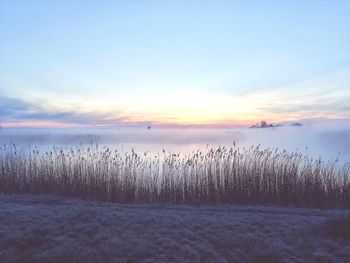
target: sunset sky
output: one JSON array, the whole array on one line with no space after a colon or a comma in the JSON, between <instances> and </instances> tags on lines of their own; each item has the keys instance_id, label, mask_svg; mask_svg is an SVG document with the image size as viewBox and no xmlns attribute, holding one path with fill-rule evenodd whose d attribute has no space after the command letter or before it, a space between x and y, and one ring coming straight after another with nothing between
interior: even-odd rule
<instances>
[{"instance_id":1,"label":"sunset sky","mask_svg":"<svg viewBox=\"0 0 350 263\"><path fill-rule=\"evenodd\" d=\"M251 124L263 119L269 122L319 121L333 119L350 119L350 1L191 1L112 1L74 0L32 1L0 0L0 126L61 127L143 125L230 125Z\"/></svg>"}]
</instances>

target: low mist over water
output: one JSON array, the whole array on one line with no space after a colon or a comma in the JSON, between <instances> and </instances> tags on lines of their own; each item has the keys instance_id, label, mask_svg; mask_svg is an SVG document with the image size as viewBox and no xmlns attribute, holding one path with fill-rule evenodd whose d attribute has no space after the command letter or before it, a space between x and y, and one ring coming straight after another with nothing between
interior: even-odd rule
<instances>
[{"instance_id":1,"label":"low mist over water","mask_svg":"<svg viewBox=\"0 0 350 263\"><path fill-rule=\"evenodd\" d=\"M12 143L20 145L44 147L53 145L71 147L75 145L85 145L97 143L102 146L107 146L125 151L129 151L133 148L136 152L160 152L164 150L168 152L179 153L185 154L190 152L209 147L225 146L248 147L260 145L263 148L274 148L285 149L289 151L297 151L311 156L316 158L320 157L323 159L333 159L338 158L345 161L350 160L350 129L349 125L344 123L341 125L336 124L328 125L313 124L300 127L286 126L270 128L205 128L153 128L149 129L143 128L99 128L77 129L45 129L3 128L0 132L0 143Z\"/></svg>"}]
</instances>

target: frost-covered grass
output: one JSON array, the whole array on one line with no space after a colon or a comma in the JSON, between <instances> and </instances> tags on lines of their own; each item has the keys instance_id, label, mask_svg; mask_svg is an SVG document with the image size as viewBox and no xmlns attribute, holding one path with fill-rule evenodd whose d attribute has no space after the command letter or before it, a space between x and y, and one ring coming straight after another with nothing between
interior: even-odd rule
<instances>
[{"instance_id":1,"label":"frost-covered grass","mask_svg":"<svg viewBox=\"0 0 350 263\"><path fill-rule=\"evenodd\" d=\"M324 230L331 236L338 238L343 238L349 240L350 240L350 214L345 215L347 216L340 217L333 219L329 220L324 226Z\"/></svg>"},{"instance_id":2,"label":"frost-covered grass","mask_svg":"<svg viewBox=\"0 0 350 263\"><path fill-rule=\"evenodd\" d=\"M0 262L126 262L261 262L348 262L350 255L350 236L338 236L329 231L331 225L338 220L342 220L350 214L349 210L329 210L252 206L223 205L207 206L167 205L162 204L132 205L77 200L54 196L9 195L1 194L0 199ZM337 224L337 232L342 232L342 225Z\"/></svg>"},{"instance_id":3,"label":"frost-covered grass","mask_svg":"<svg viewBox=\"0 0 350 263\"><path fill-rule=\"evenodd\" d=\"M0 150L0 192L12 193L57 194L66 196L123 203L150 203L159 202L181 204L234 204L272 204L311 207L350 207L350 163L340 165L337 161L324 161L301 155L300 153L266 149L255 147L241 149L236 147L230 148L220 147L216 149L209 148L204 152L199 150L187 155L164 153L155 155L148 153L139 154L133 151L126 153L111 150L106 147L101 148L97 145L92 145L88 148L80 146L73 148L62 148L54 147L46 152L28 148L20 148L15 145L1 145Z\"/></svg>"}]
</instances>

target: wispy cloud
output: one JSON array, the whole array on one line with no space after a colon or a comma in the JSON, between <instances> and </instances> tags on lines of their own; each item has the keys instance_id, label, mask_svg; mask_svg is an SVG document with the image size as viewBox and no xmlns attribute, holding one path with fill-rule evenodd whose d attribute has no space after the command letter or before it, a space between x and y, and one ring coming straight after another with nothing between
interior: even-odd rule
<instances>
[{"instance_id":1,"label":"wispy cloud","mask_svg":"<svg viewBox=\"0 0 350 263\"><path fill-rule=\"evenodd\" d=\"M113 116L106 114L98 114L91 112L82 113L78 112L57 110L47 109L42 105L16 98L13 98L1 95L0 98L0 122L4 125L8 124L12 126L17 126L38 125L51 126L57 124L58 126L66 124L70 126L92 125L93 126L109 126L128 123L130 122L127 117L113 115ZM141 123L133 123L136 124L143 124Z\"/></svg>"},{"instance_id":2,"label":"wispy cloud","mask_svg":"<svg viewBox=\"0 0 350 263\"><path fill-rule=\"evenodd\" d=\"M7 126L48 126L52 127L81 126L92 126L145 125L152 124L166 126L184 125L189 126L197 125L208 126L229 126L235 124L250 124L263 119L274 122L284 122L301 120L349 118L350 114L350 96L348 90L349 80L349 68L344 67L339 71L313 77L306 80L275 88L256 90L248 93L224 94L216 92L198 92L190 91L173 93L163 92L156 94L139 94L132 96L109 96L99 97L91 96L87 98L64 96L50 96L44 93L42 97L32 96L25 97L23 93L21 98L16 96L0 95L0 124Z\"/></svg>"},{"instance_id":3,"label":"wispy cloud","mask_svg":"<svg viewBox=\"0 0 350 263\"><path fill-rule=\"evenodd\" d=\"M336 113L340 115L347 114L347 116L350 112L350 96L345 98L329 99L330 100L316 99L311 101L303 100L305 101L299 100L291 100L287 105L282 102L276 102L271 105L267 105L259 108L260 110L271 113L293 113L308 112L309 114L312 112L318 112L319 114L323 114L326 112L332 112Z\"/></svg>"}]
</instances>

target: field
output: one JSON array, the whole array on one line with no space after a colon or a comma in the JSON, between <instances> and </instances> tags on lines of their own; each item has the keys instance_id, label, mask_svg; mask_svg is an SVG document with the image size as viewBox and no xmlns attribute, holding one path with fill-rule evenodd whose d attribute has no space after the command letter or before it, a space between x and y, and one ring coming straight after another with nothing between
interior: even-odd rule
<instances>
[{"instance_id":1,"label":"field","mask_svg":"<svg viewBox=\"0 0 350 263\"><path fill-rule=\"evenodd\" d=\"M280 262L349 262L350 254L350 210L328 210L255 206L222 205L199 206L154 204L150 205L127 205L102 202L85 201L55 196L41 196L0 194L0 261L5 263L10 262L151 262L254 262L267 263Z\"/></svg>"},{"instance_id":2,"label":"field","mask_svg":"<svg viewBox=\"0 0 350 263\"><path fill-rule=\"evenodd\" d=\"M350 207L350 163L340 163L336 160L326 161L305 156L299 153L276 149L260 149L260 147L243 148L233 147L208 148L204 151L197 151L184 155L164 152L159 154L129 152L125 153L97 145L79 146L72 148L53 147L47 151L7 144L0 146L0 192L27 194L50 194L121 203L161 203L184 204L254 204L325 208Z\"/></svg>"},{"instance_id":3,"label":"field","mask_svg":"<svg viewBox=\"0 0 350 263\"><path fill-rule=\"evenodd\" d=\"M140 154L133 151L126 153L95 145L66 148L53 147L47 151L4 144L0 149L0 262L261 262L346 262L350 257L350 163L340 163L336 160L326 161L279 149L242 148L209 148L186 155L168 153L152 154L147 152Z\"/></svg>"}]
</instances>

